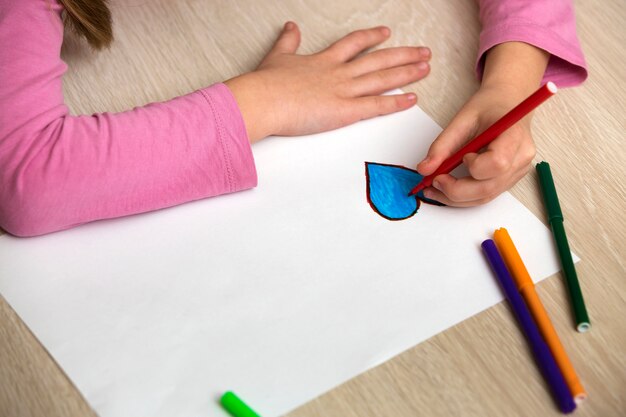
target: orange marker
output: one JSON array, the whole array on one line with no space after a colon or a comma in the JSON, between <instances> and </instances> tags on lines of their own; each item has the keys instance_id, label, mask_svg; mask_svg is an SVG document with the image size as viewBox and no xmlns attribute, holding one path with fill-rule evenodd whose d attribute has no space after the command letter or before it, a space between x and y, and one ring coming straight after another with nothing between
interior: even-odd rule
<instances>
[{"instance_id":1,"label":"orange marker","mask_svg":"<svg viewBox=\"0 0 626 417\"><path fill-rule=\"evenodd\" d=\"M587 395L565 351L545 309L535 290L534 284L518 252L505 228L500 228L494 232L494 238L496 245L504 260L507 267L512 275L518 289L525 301L531 313L563 376L576 403L583 402Z\"/></svg>"}]
</instances>

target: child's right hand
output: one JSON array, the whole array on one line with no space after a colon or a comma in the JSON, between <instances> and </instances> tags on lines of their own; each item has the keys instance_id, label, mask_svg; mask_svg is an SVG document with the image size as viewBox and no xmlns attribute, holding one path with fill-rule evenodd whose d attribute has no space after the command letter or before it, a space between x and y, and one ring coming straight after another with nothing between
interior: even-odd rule
<instances>
[{"instance_id":1,"label":"child's right hand","mask_svg":"<svg viewBox=\"0 0 626 417\"><path fill-rule=\"evenodd\" d=\"M254 142L270 135L288 136L310 134L334 129L365 119L406 109L415 104L418 98L413 93L389 96L379 96L384 92L423 79L429 72L430 49L422 47L401 47L384 49L361 55L362 52L383 42L390 36L390 30L386 26L352 32L322 51L311 55L296 55L300 41L300 31L295 23L288 22L273 47L256 70L224 82L234 95L242 114L250 141Z\"/></svg>"}]
</instances>

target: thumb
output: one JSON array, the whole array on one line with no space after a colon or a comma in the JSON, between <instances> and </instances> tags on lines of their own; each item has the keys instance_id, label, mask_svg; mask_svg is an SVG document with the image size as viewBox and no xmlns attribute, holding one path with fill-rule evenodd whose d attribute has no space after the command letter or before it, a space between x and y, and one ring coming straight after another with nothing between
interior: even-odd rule
<instances>
[{"instance_id":1,"label":"thumb","mask_svg":"<svg viewBox=\"0 0 626 417\"><path fill-rule=\"evenodd\" d=\"M288 21L285 25L281 33L267 56L268 57L279 54L295 54L300 44L301 36L298 26L294 22Z\"/></svg>"},{"instance_id":2,"label":"thumb","mask_svg":"<svg viewBox=\"0 0 626 417\"><path fill-rule=\"evenodd\" d=\"M453 154L472 138L475 134L477 129L477 118L459 113L453 120L438 136L431 145L426 156L417 166L418 172L423 175L430 175L440 166L442 162Z\"/></svg>"}]
</instances>

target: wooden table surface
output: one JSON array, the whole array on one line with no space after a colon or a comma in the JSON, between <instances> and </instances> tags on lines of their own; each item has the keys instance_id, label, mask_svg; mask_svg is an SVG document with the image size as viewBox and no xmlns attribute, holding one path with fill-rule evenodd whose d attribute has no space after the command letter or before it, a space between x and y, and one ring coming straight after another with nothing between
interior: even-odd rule
<instances>
[{"instance_id":1,"label":"wooden table surface","mask_svg":"<svg viewBox=\"0 0 626 417\"><path fill-rule=\"evenodd\" d=\"M71 38L66 39L63 56L70 68L65 78L66 100L74 113L117 111L183 94L253 69L270 46L285 20L297 20L303 32L302 52L311 53L352 30L382 24L390 26L394 35L387 45L424 44L433 49L432 71L428 79L405 88L418 94L420 106L443 127L478 86L473 72L479 29L476 4L471 0L433 1L405 0L288 1L112 0L116 40L109 52L93 53ZM576 1L579 36L589 65L590 77L582 87L562 91L537 112L533 126L538 161L545 159L552 164L573 251L583 259L577 266L593 327L587 334L575 333L564 282L560 274L539 284L537 288L590 397L576 412L579 416L626 416L626 240L625 201L626 161L625 140L626 124L626 5L620 0ZM289 417L328 416L354 417L463 416L555 416L559 414L509 308L503 303L471 318L338 387L290 413ZM95 416L88 404L4 299L0 299L0 417L37 416ZM513 188L512 193L545 223L545 218L534 171Z\"/></svg>"}]
</instances>

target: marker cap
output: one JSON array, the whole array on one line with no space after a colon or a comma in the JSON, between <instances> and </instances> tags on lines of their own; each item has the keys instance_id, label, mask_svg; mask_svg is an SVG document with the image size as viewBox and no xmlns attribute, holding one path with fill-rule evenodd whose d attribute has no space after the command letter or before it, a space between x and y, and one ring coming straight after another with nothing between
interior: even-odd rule
<instances>
[{"instance_id":1,"label":"marker cap","mask_svg":"<svg viewBox=\"0 0 626 417\"><path fill-rule=\"evenodd\" d=\"M543 194L548 215L548 220L551 221L556 218L563 220L563 216L558 199L556 190L550 168L549 164L544 161L537 164L536 168L539 178L539 180Z\"/></svg>"}]
</instances>

